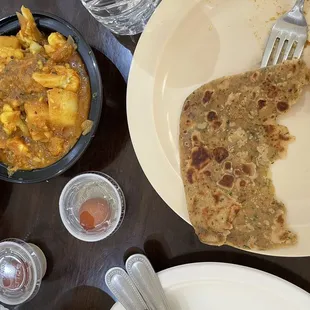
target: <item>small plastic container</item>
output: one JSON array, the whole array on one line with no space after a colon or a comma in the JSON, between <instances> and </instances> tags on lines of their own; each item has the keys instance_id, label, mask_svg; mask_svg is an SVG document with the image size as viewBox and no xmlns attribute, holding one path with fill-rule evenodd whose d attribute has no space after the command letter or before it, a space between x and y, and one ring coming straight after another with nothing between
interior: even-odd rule
<instances>
[{"instance_id":1,"label":"small plastic container","mask_svg":"<svg viewBox=\"0 0 310 310\"><path fill-rule=\"evenodd\" d=\"M98 241L106 238L115 232L120 226L123 220L125 213L125 200L123 192L115 180L103 173L97 172L88 172L75 177L66 184L61 194L59 202L59 209L61 218L63 223L69 232L75 237L83 241L92 242ZM82 205L83 205L87 200L101 198L105 200L110 207L111 214L108 220L99 224L91 230L87 230L82 227L80 223L80 216L79 212Z\"/></svg>"},{"instance_id":2,"label":"small plastic container","mask_svg":"<svg viewBox=\"0 0 310 310\"><path fill-rule=\"evenodd\" d=\"M47 265L45 256L41 249L35 245L18 239L7 239L0 242L0 302L7 305L19 305L32 299L36 295L39 290L41 283L46 271Z\"/></svg>"}]
</instances>

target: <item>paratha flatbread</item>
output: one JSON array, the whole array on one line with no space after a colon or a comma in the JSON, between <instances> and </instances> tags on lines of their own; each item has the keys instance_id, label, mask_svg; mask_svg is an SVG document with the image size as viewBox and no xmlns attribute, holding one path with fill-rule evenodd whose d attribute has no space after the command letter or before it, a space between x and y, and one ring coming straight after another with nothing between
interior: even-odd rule
<instances>
[{"instance_id":1,"label":"paratha flatbread","mask_svg":"<svg viewBox=\"0 0 310 310\"><path fill-rule=\"evenodd\" d=\"M304 62L295 60L270 67L233 76L220 78L202 86L191 94L185 101L180 120L180 154L182 175L190 219L200 240L205 243L213 245L227 244L242 248L259 249L269 249L281 246L294 244L298 241L296 235L287 228L285 206L275 198L275 191L270 175L270 165L276 160L285 157L289 143L295 140L285 126L277 124L276 120L279 115L288 111L296 102L304 86L309 84L310 73Z\"/></svg>"}]
</instances>

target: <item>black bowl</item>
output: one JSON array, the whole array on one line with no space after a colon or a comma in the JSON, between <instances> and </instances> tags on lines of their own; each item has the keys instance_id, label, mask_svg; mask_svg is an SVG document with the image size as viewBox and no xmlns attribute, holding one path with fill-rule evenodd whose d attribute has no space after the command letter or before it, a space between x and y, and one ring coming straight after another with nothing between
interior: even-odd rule
<instances>
[{"instance_id":1,"label":"black bowl","mask_svg":"<svg viewBox=\"0 0 310 310\"><path fill-rule=\"evenodd\" d=\"M82 155L91 141L99 124L101 114L103 95L101 77L97 62L93 52L90 46L86 42L78 31L69 23L58 17L48 13L34 12L33 15L36 21L38 28L44 33L49 34L56 31L67 37L71 35L77 45L77 49L85 65L89 76L92 96L90 110L88 119L93 120L93 126L91 132L85 136L81 136L74 146L65 156L55 163L45 168L37 169L29 171L19 170L9 177L7 173L7 169L5 165L0 163L0 179L11 182L18 183L34 183L44 181L61 174L72 166ZM16 15L11 15L0 20L0 35L14 35L21 29Z\"/></svg>"}]
</instances>

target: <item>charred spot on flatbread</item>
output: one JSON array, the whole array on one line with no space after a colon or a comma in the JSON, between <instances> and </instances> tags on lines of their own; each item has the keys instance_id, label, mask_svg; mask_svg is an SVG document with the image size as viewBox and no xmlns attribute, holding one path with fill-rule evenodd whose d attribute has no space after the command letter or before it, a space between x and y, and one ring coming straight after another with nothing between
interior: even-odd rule
<instances>
[{"instance_id":1,"label":"charred spot on flatbread","mask_svg":"<svg viewBox=\"0 0 310 310\"><path fill-rule=\"evenodd\" d=\"M242 172L246 175L250 177L254 177L256 173L256 165L253 163L246 163L241 165Z\"/></svg>"},{"instance_id":2,"label":"charred spot on flatbread","mask_svg":"<svg viewBox=\"0 0 310 310\"><path fill-rule=\"evenodd\" d=\"M287 102L281 101L277 103L277 110L282 113L286 112L289 108L289 104Z\"/></svg>"},{"instance_id":3,"label":"charred spot on flatbread","mask_svg":"<svg viewBox=\"0 0 310 310\"><path fill-rule=\"evenodd\" d=\"M214 158L217 163L222 163L229 155L228 150L223 147L218 147L213 150L213 154Z\"/></svg>"},{"instance_id":4,"label":"charred spot on flatbread","mask_svg":"<svg viewBox=\"0 0 310 310\"><path fill-rule=\"evenodd\" d=\"M210 122L214 121L218 119L217 113L215 111L211 111L209 112L208 112L207 116L207 120Z\"/></svg>"},{"instance_id":5,"label":"charred spot on flatbread","mask_svg":"<svg viewBox=\"0 0 310 310\"><path fill-rule=\"evenodd\" d=\"M242 172L240 169L236 169L234 170L234 174L237 178L238 177L242 176L243 173Z\"/></svg>"},{"instance_id":6,"label":"charred spot on flatbread","mask_svg":"<svg viewBox=\"0 0 310 310\"><path fill-rule=\"evenodd\" d=\"M221 187L231 189L233 187L234 183L234 176L229 174L224 174L226 175L223 175L221 179L220 179L218 183Z\"/></svg>"},{"instance_id":7,"label":"charred spot on flatbread","mask_svg":"<svg viewBox=\"0 0 310 310\"><path fill-rule=\"evenodd\" d=\"M217 205L219 203L220 199L220 194L219 193L215 193L211 195L213 196L215 205Z\"/></svg>"},{"instance_id":8,"label":"charred spot on flatbread","mask_svg":"<svg viewBox=\"0 0 310 310\"><path fill-rule=\"evenodd\" d=\"M193 178L194 172L195 172L193 168L189 168L187 171L187 179L190 184L193 184L194 180Z\"/></svg>"},{"instance_id":9,"label":"charred spot on flatbread","mask_svg":"<svg viewBox=\"0 0 310 310\"><path fill-rule=\"evenodd\" d=\"M258 101L258 108L259 110L263 109L266 105L266 100L261 99L259 100Z\"/></svg>"},{"instance_id":10,"label":"charred spot on flatbread","mask_svg":"<svg viewBox=\"0 0 310 310\"><path fill-rule=\"evenodd\" d=\"M253 73L250 77L250 78L253 82L257 81L258 78L260 74L259 71L257 71L253 72Z\"/></svg>"},{"instance_id":11,"label":"charred spot on flatbread","mask_svg":"<svg viewBox=\"0 0 310 310\"><path fill-rule=\"evenodd\" d=\"M288 133L284 134L279 133L281 134L279 134L279 139L285 141L289 141L291 138L289 134Z\"/></svg>"},{"instance_id":12,"label":"charred spot on flatbread","mask_svg":"<svg viewBox=\"0 0 310 310\"><path fill-rule=\"evenodd\" d=\"M192 160L191 161L191 166L197 169L197 170L201 170L203 168L210 162L212 157L209 151L205 147L201 146L199 146L194 149L191 156Z\"/></svg>"},{"instance_id":13,"label":"charred spot on flatbread","mask_svg":"<svg viewBox=\"0 0 310 310\"><path fill-rule=\"evenodd\" d=\"M274 126L276 125L264 125L264 129L267 134L270 134L274 132L276 127Z\"/></svg>"},{"instance_id":14,"label":"charred spot on flatbread","mask_svg":"<svg viewBox=\"0 0 310 310\"><path fill-rule=\"evenodd\" d=\"M195 146L200 146L201 144L201 142L199 138L198 137L197 133L196 133L192 135L192 145Z\"/></svg>"},{"instance_id":15,"label":"charred spot on flatbread","mask_svg":"<svg viewBox=\"0 0 310 310\"><path fill-rule=\"evenodd\" d=\"M206 90L202 99L202 102L205 104L209 103L213 94L213 91L211 91L207 90L207 92Z\"/></svg>"},{"instance_id":16,"label":"charred spot on flatbread","mask_svg":"<svg viewBox=\"0 0 310 310\"><path fill-rule=\"evenodd\" d=\"M267 77L265 81L262 84L262 88L266 94L268 98L273 99L277 97L279 91L277 87L270 79L270 77Z\"/></svg>"},{"instance_id":17,"label":"charred spot on flatbread","mask_svg":"<svg viewBox=\"0 0 310 310\"><path fill-rule=\"evenodd\" d=\"M216 130L220 128L222 124L222 122L220 121L215 121L214 123L213 121L212 127L215 131Z\"/></svg>"},{"instance_id":18,"label":"charred spot on flatbread","mask_svg":"<svg viewBox=\"0 0 310 310\"><path fill-rule=\"evenodd\" d=\"M283 214L280 214L277 218L276 220L278 224L279 223L281 225L285 224L284 223L284 219Z\"/></svg>"},{"instance_id":19,"label":"charred spot on flatbread","mask_svg":"<svg viewBox=\"0 0 310 310\"><path fill-rule=\"evenodd\" d=\"M228 161L227 160L224 164L224 170L229 171L233 170L232 169L232 162Z\"/></svg>"},{"instance_id":20,"label":"charred spot on flatbread","mask_svg":"<svg viewBox=\"0 0 310 310\"><path fill-rule=\"evenodd\" d=\"M239 183L240 188L241 187L245 187L246 185L246 181L242 179L241 179Z\"/></svg>"},{"instance_id":21,"label":"charred spot on flatbread","mask_svg":"<svg viewBox=\"0 0 310 310\"><path fill-rule=\"evenodd\" d=\"M183 110L186 111L189 107L190 106L189 102L186 102L183 107Z\"/></svg>"},{"instance_id":22,"label":"charred spot on flatbread","mask_svg":"<svg viewBox=\"0 0 310 310\"><path fill-rule=\"evenodd\" d=\"M204 173L207 177L210 177L211 175L211 171L207 170L205 170Z\"/></svg>"}]
</instances>

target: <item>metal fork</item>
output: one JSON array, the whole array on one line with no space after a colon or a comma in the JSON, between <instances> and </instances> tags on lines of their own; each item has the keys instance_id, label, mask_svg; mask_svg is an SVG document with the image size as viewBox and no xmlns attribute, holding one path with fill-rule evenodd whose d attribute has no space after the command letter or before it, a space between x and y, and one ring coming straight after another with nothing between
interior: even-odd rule
<instances>
[{"instance_id":1,"label":"metal fork","mask_svg":"<svg viewBox=\"0 0 310 310\"><path fill-rule=\"evenodd\" d=\"M278 63L281 55L283 54L282 61L287 60L289 56L293 53L293 58L300 58L302 54L308 35L308 26L305 18L303 12L304 4L304 0L297 0L295 4L291 10L287 13L278 19L272 29L266 46L261 65L261 67L265 67L268 65L272 51L274 55L272 61L273 66ZM274 45L278 42L277 46ZM274 48L276 50L273 52Z\"/></svg>"}]
</instances>

